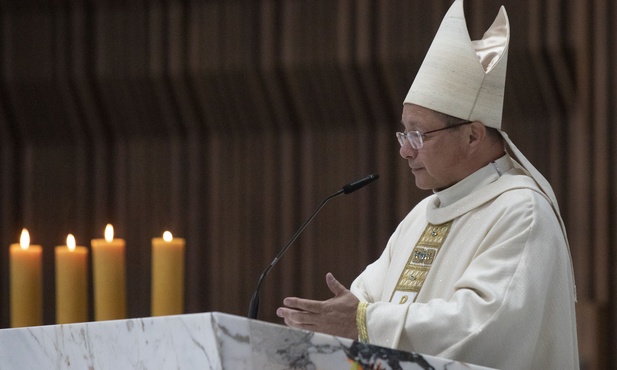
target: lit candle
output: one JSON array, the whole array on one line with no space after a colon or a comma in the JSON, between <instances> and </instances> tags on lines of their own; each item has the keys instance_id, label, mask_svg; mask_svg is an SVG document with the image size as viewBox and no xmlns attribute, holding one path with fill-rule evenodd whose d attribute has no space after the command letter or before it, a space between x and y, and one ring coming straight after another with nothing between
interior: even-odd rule
<instances>
[{"instance_id":1,"label":"lit candle","mask_svg":"<svg viewBox=\"0 0 617 370\"><path fill-rule=\"evenodd\" d=\"M91 241L93 260L94 304L94 308L95 320L109 320L126 318L125 267L125 242L123 239L113 238L114 234L112 225L108 224L105 230L105 239L95 239Z\"/></svg>"},{"instance_id":2,"label":"lit candle","mask_svg":"<svg viewBox=\"0 0 617 370\"><path fill-rule=\"evenodd\" d=\"M73 234L68 234L65 246L56 246L55 251L56 283L56 323L61 324L88 321L88 312L87 267L88 251L86 247L82 246L76 246L76 242Z\"/></svg>"},{"instance_id":3,"label":"lit candle","mask_svg":"<svg viewBox=\"0 0 617 370\"><path fill-rule=\"evenodd\" d=\"M30 237L27 230L23 229L21 235L19 244L11 244L10 249L10 288L11 310L11 327L18 327L42 325L42 247L39 245L30 245Z\"/></svg>"},{"instance_id":4,"label":"lit candle","mask_svg":"<svg viewBox=\"0 0 617 370\"><path fill-rule=\"evenodd\" d=\"M171 232L167 231L163 234L163 238L152 238L152 245L151 313L154 316L180 314L184 312L184 258L185 240L182 238L173 238Z\"/></svg>"}]
</instances>

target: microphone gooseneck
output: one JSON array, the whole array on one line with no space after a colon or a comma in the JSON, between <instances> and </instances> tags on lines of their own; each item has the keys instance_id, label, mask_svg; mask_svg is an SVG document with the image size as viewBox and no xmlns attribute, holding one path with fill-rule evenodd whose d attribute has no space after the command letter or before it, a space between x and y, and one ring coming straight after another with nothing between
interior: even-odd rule
<instances>
[{"instance_id":1,"label":"microphone gooseneck","mask_svg":"<svg viewBox=\"0 0 617 370\"><path fill-rule=\"evenodd\" d=\"M340 190L324 199L308 218L279 252L269 265L264 269L260 276L255 290L251 298L248 315L248 318L255 319L257 318L259 307L259 295L261 286L265 277L304 230L317 214L329 200L342 194L349 194L365 186L379 178L379 174L372 174L363 178L350 183L344 186Z\"/></svg>"}]
</instances>

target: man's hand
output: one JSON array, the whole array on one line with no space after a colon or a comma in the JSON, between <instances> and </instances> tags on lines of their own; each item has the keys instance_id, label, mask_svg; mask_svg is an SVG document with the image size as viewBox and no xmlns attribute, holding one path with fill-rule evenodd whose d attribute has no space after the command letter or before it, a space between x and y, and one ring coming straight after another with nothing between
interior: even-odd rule
<instances>
[{"instance_id":1,"label":"man's hand","mask_svg":"<svg viewBox=\"0 0 617 370\"><path fill-rule=\"evenodd\" d=\"M336 280L331 273L327 273L326 278L326 282L334 297L324 301L318 301L292 297L285 298L283 302L285 306L277 309L277 315L284 319L286 325L291 327L315 331L348 338L356 340L358 337L356 322L356 312L359 301L352 293Z\"/></svg>"}]
</instances>

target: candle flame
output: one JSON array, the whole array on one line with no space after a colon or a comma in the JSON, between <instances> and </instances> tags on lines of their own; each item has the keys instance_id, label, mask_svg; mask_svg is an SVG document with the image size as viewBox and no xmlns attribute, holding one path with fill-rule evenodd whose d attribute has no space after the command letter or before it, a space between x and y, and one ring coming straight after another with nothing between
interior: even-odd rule
<instances>
[{"instance_id":1,"label":"candle flame","mask_svg":"<svg viewBox=\"0 0 617 370\"><path fill-rule=\"evenodd\" d=\"M66 241L69 251L74 251L76 247L76 242L75 238L72 234L68 234Z\"/></svg>"},{"instance_id":2,"label":"candle flame","mask_svg":"<svg viewBox=\"0 0 617 370\"><path fill-rule=\"evenodd\" d=\"M166 242L171 242L173 240L173 236L171 232L167 231L166 230L163 234L163 240Z\"/></svg>"},{"instance_id":3,"label":"candle flame","mask_svg":"<svg viewBox=\"0 0 617 370\"><path fill-rule=\"evenodd\" d=\"M26 228L23 228L22 231L20 238L20 245L23 250L27 250L29 247L30 241L30 237L29 233Z\"/></svg>"},{"instance_id":4,"label":"candle flame","mask_svg":"<svg viewBox=\"0 0 617 370\"><path fill-rule=\"evenodd\" d=\"M107 223L104 234L105 235L105 239L107 242L111 242L113 240L114 234L114 230L112 225Z\"/></svg>"}]
</instances>

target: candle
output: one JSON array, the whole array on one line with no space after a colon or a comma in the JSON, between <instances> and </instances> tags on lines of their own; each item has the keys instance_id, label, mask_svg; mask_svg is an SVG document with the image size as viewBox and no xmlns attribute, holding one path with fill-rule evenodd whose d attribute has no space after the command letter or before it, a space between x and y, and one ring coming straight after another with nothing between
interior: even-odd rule
<instances>
[{"instance_id":1,"label":"candle","mask_svg":"<svg viewBox=\"0 0 617 370\"><path fill-rule=\"evenodd\" d=\"M123 239L113 238L114 234L112 225L108 224L105 230L105 239L93 239L91 242L93 258L94 302L95 320L109 320L126 318L125 267L125 242Z\"/></svg>"},{"instance_id":2,"label":"candle","mask_svg":"<svg viewBox=\"0 0 617 370\"><path fill-rule=\"evenodd\" d=\"M55 251L56 283L56 323L61 324L88 321L88 304L87 267L88 251L86 247L82 246L76 246L76 242L73 235L69 233L65 246L56 246Z\"/></svg>"},{"instance_id":3,"label":"candle","mask_svg":"<svg viewBox=\"0 0 617 370\"><path fill-rule=\"evenodd\" d=\"M182 238L174 238L170 232L166 231L162 238L152 238L152 264L151 293L151 312L152 316L170 315L183 313L184 309L184 258L185 240Z\"/></svg>"},{"instance_id":4,"label":"candle","mask_svg":"<svg viewBox=\"0 0 617 370\"><path fill-rule=\"evenodd\" d=\"M30 237L27 230L23 229L21 235L19 244L11 244L10 249L10 275L11 327L18 327L42 325L42 247L39 245L30 245Z\"/></svg>"}]
</instances>

